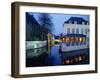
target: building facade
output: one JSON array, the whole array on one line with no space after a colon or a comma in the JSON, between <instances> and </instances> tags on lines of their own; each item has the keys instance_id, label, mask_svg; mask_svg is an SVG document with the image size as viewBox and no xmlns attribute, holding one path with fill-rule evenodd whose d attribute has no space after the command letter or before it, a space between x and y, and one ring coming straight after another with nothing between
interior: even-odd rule
<instances>
[{"instance_id":1,"label":"building facade","mask_svg":"<svg viewBox=\"0 0 100 80\"><path fill-rule=\"evenodd\" d=\"M89 48L89 21L87 21L81 17L71 17L71 18L64 22L64 27L63 25L64 29L64 34L66 35L62 37L62 41L61 48L62 51L67 51L76 50L80 49Z\"/></svg>"},{"instance_id":2,"label":"building facade","mask_svg":"<svg viewBox=\"0 0 100 80\"><path fill-rule=\"evenodd\" d=\"M70 19L64 22L64 33L67 34L83 34L87 36L88 38L89 36L89 21L87 21L80 17L71 17Z\"/></svg>"}]
</instances>

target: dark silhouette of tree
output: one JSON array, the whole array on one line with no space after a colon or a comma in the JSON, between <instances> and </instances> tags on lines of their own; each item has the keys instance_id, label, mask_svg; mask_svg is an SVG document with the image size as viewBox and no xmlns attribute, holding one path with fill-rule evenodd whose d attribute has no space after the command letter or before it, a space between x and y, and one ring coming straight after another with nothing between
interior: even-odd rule
<instances>
[{"instance_id":1,"label":"dark silhouette of tree","mask_svg":"<svg viewBox=\"0 0 100 80\"><path fill-rule=\"evenodd\" d=\"M26 16L26 41L38 41L47 40L47 36L48 32L47 28L40 25L37 20L36 20L32 14L29 14L27 11Z\"/></svg>"},{"instance_id":2,"label":"dark silhouette of tree","mask_svg":"<svg viewBox=\"0 0 100 80\"><path fill-rule=\"evenodd\" d=\"M45 27L46 30L45 33L52 33L53 29L52 17L47 13L40 13L39 16L39 21L41 26L44 27Z\"/></svg>"}]
</instances>

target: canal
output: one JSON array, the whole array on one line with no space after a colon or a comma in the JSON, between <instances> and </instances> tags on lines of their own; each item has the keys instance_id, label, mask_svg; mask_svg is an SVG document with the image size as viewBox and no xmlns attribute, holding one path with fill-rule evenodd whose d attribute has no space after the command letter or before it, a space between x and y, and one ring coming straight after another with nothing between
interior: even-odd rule
<instances>
[{"instance_id":1,"label":"canal","mask_svg":"<svg viewBox=\"0 0 100 80\"><path fill-rule=\"evenodd\" d=\"M85 64L89 64L89 48L75 51L65 52L64 53L60 52L59 47L60 46L54 46L52 47L51 48L51 52L48 53L47 51L47 47L38 48L36 49L32 49L26 50L26 67L34 67L39 66L37 67L42 66L53 66L68 65L78 65Z\"/></svg>"}]
</instances>

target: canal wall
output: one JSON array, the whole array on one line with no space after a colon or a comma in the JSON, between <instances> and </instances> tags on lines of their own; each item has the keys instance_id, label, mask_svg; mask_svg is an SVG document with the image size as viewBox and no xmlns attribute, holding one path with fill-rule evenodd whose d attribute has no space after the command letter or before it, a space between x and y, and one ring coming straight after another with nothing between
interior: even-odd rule
<instances>
[{"instance_id":1,"label":"canal wall","mask_svg":"<svg viewBox=\"0 0 100 80\"><path fill-rule=\"evenodd\" d=\"M47 41L46 40L44 41L26 41L26 49L31 49L43 47L47 45Z\"/></svg>"}]
</instances>

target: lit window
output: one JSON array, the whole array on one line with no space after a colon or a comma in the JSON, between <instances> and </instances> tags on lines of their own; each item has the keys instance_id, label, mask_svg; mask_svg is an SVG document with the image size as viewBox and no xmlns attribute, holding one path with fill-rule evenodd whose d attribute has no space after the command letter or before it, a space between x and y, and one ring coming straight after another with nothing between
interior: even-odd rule
<instances>
[{"instance_id":1,"label":"lit window","mask_svg":"<svg viewBox=\"0 0 100 80\"><path fill-rule=\"evenodd\" d=\"M66 39L66 46L70 46L70 38L68 36Z\"/></svg>"},{"instance_id":2,"label":"lit window","mask_svg":"<svg viewBox=\"0 0 100 80\"><path fill-rule=\"evenodd\" d=\"M75 42L78 42L78 37L76 37L75 40Z\"/></svg>"},{"instance_id":3,"label":"lit window","mask_svg":"<svg viewBox=\"0 0 100 80\"><path fill-rule=\"evenodd\" d=\"M79 43L79 38L77 36L75 39L76 45L80 44Z\"/></svg>"},{"instance_id":4,"label":"lit window","mask_svg":"<svg viewBox=\"0 0 100 80\"><path fill-rule=\"evenodd\" d=\"M63 38L62 40L63 44L65 42L65 38Z\"/></svg>"},{"instance_id":5,"label":"lit window","mask_svg":"<svg viewBox=\"0 0 100 80\"><path fill-rule=\"evenodd\" d=\"M69 64L70 61L68 60L66 60L66 64Z\"/></svg>"},{"instance_id":6,"label":"lit window","mask_svg":"<svg viewBox=\"0 0 100 80\"><path fill-rule=\"evenodd\" d=\"M79 57L79 61L82 61L82 57L80 55Z\"/></svg>"},{"instance_id":7,"label":"lit window","mask_svg":"<svg viewBox=\"0 0 100 80\"><path fill-rule=\"evenodd\" d=\"M66 40L67 44L70 40L70 38L67 37Z\"/></svg>"},{"instance_id":8,"label":"lit window","mask_svg":"<svg viewBox=\"0 0 100 80\"><path fill-rule=\"evenodd\" d=\"M72 45L75 45L75 38L73 37L71 37L71 41Z\"/></svg>"},{"instance_id":9,"label":"lit window","mask_svg":"<svg viewBox=\"0 0 100 80\"><path fill-rule=\"evenodd\" d=\"M83 41L84 43L86 41L84 36Z\"/></svg>"},{"instance_id":10,"label":"lit window","mask_svg":"<svg viewBox=\"0 0 100 80\"><path fill-rule=\"evenodd\" d=\"M82 42L82 38L80 36L79 41L80 42Z\"/></svg>"},{"instance_id":11,"label":"lit window","mask_svg":"<svg viewBox=\"0 0 100 80\"><path fill-rule=\"evenodd\" d=\"M86 42L86 38L84 36L83 41L84 45Z\"/></svg>"},{"instance_id":12,"label":"lit window","mask_svg":"<svg viewBox=\"0 0 100 80\"><path fill-rule=\"evenodd\" d=\"M71 42L74 42L75 41L73 36L72 38L71 36Z\"/></svg>"}]
</instances>

